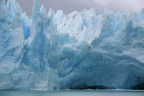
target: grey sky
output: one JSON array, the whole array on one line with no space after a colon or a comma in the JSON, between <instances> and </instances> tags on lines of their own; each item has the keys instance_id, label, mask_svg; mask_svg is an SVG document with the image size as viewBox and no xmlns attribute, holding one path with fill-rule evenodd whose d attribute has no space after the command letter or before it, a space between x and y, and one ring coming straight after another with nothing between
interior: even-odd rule
<instances>
[{"instance_id":1,"label":"grey sky","mask_svg":"<svg viewBox=\"0 0 144 96\"><path fill-rule=\"evenodd\" d=\"M38 0L42 3L41 4L45 5L46 9L49 10L47 9L51 8L55 10L63 10L63 12L67 14L75 10L80 11L83 9L88 9L93 8L98 12L102 12L105 8L116 11L140 11L142 7L143 9L144 7L144 0ZM23 10L27 12L28 15L31 15L31 12L33 4L33 0L17 0L22 6Z\"/></svg>"}]
</instances>

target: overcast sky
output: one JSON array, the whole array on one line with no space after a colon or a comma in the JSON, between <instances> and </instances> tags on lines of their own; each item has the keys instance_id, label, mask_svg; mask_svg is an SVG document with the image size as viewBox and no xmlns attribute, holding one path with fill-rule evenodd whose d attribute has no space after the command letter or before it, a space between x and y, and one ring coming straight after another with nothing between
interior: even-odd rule
<instances>
[{"instance_id":1,"label":"overcast sky","mask_svg":"<svg viewBox=\"0 0 144 96\"><path fill-rule=\"evenodd\" d=\"M144 0L38 0L42 3L41 4L45 5L45 6L48 11L50 7L51 8L55 10L63 10L63 12L67 14L75 10L80 11L83 9L88 9L93 8L98 12L102 12L105 8L116 11L140 11L143 7L144 9ZM17 0L22 6L24 12L25 10L30 17L31 14L33 3L34 0Z\"/></svg>"}]
</instances>

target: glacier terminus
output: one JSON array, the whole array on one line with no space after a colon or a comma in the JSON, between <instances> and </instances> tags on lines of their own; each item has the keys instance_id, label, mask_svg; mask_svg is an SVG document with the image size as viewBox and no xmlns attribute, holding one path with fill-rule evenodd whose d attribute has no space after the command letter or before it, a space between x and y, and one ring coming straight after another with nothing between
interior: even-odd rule
<instances>
[{"instance_id":1,"label":"glacier terminus","mask_svg":"<svg viewBox=\"0 0 144 96\"><path fill-rule=\"evenodd\" d=\"M0 0L0 90L55 90L78 89L144 89L144 9L141 10L141 12L116 12L105 9L103 13L98 13L93 9L88 10L84 9L82 12L75 11L67 15L62 12L62 10L54 11L53 9L49 9L48 14L44 6L39 4L39 0L35 0L35 2L32 11L32 18L30 19L22 9L18 2L15 0Z\"/></svg>"}]
</instances>

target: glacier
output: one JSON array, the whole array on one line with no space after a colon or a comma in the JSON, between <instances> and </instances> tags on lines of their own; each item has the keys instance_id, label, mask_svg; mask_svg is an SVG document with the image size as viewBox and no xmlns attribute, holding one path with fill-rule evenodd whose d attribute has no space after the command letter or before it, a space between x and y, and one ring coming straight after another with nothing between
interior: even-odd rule
<instances>
[{"instance_id":1,"label":"glacier","mask_svg":"<svg viewBox=\"0 0 144 96\"><path fill-rule=\"evenodd\" d=\"M75 11L67 15L62 12L62 10L54 11L53 9L49 9L48 14L44 6L39 4L39 0L35 0L32 12L32 18L28 17L19 4L16 0L7 0L7 4L5 0L0 0L0 90L55 90L78 89L144 89L144 9L140 12L116 12L105 9L103 13L98 13L93 9L88 10L84 9L82 12Z\"/></svg>"}]
</instances>

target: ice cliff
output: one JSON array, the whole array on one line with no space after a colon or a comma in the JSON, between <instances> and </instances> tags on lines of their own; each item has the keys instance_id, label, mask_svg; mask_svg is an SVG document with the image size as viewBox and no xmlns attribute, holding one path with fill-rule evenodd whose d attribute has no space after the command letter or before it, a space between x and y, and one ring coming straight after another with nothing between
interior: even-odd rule
<instances>
[{"instance_id":1,"label":"ice cliff","mask_svg":"<svg viewBox=\"0 0 144 96\"><path fill-rule=\"evenodd\" d=\"M29 19L26 14L22 11L20 6L16 0L8 0L7 4L4 0L0 0L0 90L48 90L71 89L144 89L144 9L139 13L130 12L124 13L116 12L105 10L102 14L96 13L94 9L86 10L79 12L75 11L70 14L66 15L60 10L56 11L56 12L50 8L47 14L45 7L39 5L39 0L35 0L32 15L32 19Z\"/></svg>"}]
</instances>

